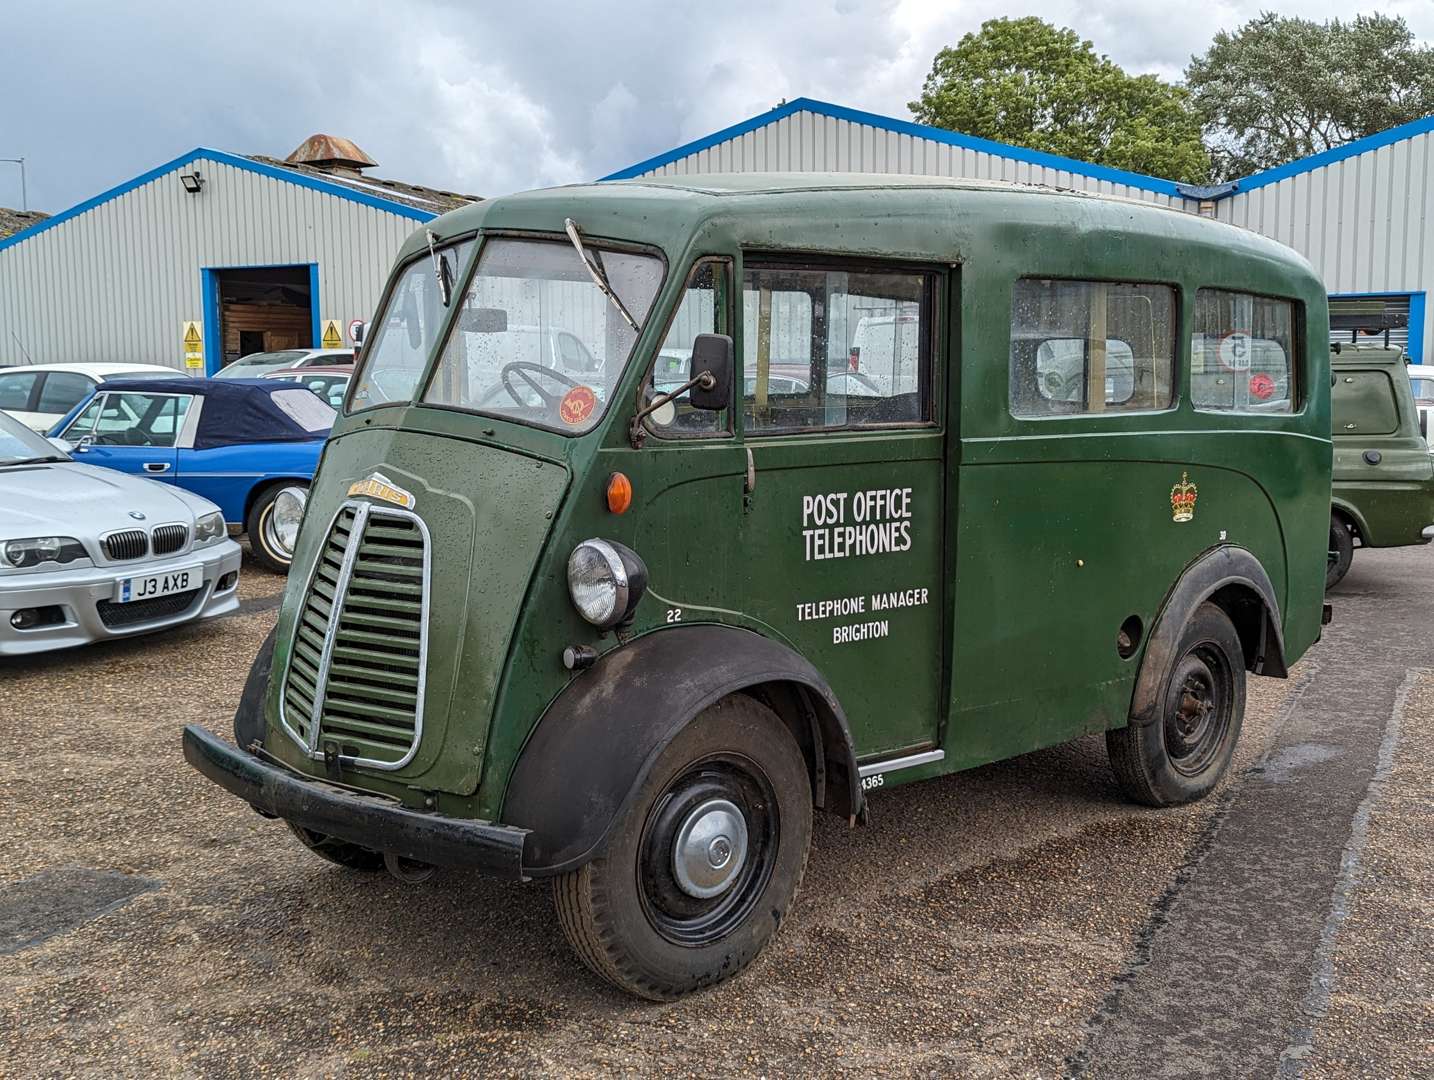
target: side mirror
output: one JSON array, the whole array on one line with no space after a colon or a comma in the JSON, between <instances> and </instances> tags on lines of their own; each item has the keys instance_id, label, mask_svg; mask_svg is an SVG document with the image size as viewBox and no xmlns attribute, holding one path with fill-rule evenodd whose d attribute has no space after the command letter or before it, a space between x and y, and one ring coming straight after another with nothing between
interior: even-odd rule
<instances>
[{"instance_id":1,"label":"side mirror","mask_svg":"<svg viewBox=\"0 0 1434 1080\"><path fill-rule=\"evenodd\" d=\"M689 378L696 380L705 373L712 376L710 385L693 384L689 392L689 401L693 408L709 411L719 411L731 405L735 346L730 336L717 334L701 334L695 338L689 366Z\"/></svg>"},{"instance_id":2,"label":"side mirror","mask_svg":"<svg viewBox=\"0 0 1434 1080\"><path fill-rule=\"evenodd\" d=\"M505 309L480 307L476 308L464 307L460 313L459 326L462 331L474 333L501 333L506 331L508 326L507 312Z\"/></svg>"}]
</instances>

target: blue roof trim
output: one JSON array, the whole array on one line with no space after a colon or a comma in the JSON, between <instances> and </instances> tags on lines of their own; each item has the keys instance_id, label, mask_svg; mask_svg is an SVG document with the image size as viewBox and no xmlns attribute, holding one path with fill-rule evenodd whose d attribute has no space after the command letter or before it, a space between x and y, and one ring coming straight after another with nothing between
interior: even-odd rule
<instances>
[{"instance_id":1,"label":"blue roof trim","mask_svg":"<svg viewBox=\"0 0 1434 1080\"><path fill-rule=\"evenodd\" d=\"M602 180L629 179L802 111L955 146L996 156L1176 197L1180 194L1174 182L976 137L957 132L844 107L807 98L798 98L765 113L603 177Z\"/></svg>"},{"instance_id":2,"label":"blue roof trim","mask_svg":"<svg viewBox=\"0 0 1434 1080\"><path fill-rule=\"evenodd\" d=\"M1345 159L1376 150L1396 142L1434 131L1434 116L1428 116L1330 149L1238 180L1240 190L1245 191L1275 183L1295 175L1333 164Z\"/></svg>"},{"instance_id":3,"label":"blue roof trim","mask_svg":"<svg viewBox=\"0 0 1434 1080\"><path fill-rule=\"evenodd\" d=\"M4 250L157 179L174 170L199 160L208 160L339 197L400 216L420 221L431 221L436 214L293 171L269 166L235 154L201 147L186 153L0 241L0 251Z\"/></svg>"},{"instance_id":4,"label":"blue roof trim","mask_svg":"<svg viewBox=\"0 0 1434 1080\"><path fill-rule=\"evenodd\" d=\"M998 156L1175 197L1221 199L1267 185L1434 130L1433 115L1258 173L1206 189L1006 144L940 128L853 109L808 98L797 98L772 110L600 178L604 181L631 179L802 111L860 124Z\"/></svg>"}]
</instances>

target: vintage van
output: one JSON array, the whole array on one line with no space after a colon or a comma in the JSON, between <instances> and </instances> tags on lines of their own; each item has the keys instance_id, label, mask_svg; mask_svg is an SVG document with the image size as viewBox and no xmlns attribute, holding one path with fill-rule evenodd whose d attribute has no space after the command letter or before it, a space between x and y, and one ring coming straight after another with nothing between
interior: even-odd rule
<instances>
[{"instance_id":1,"label":"vintage van","mask_svg":"<svg viewBox=\"0 0 1434 1080\"><path fill-rule=\"evenodd\" d=\"M1262 236L1166 208L1035 188L927 178L741 175L603 183L496 198L443 216L406 244L310 494L275 632L257 657L233 724L237 746L195 726L183 733L187 760L263 814L286 820L303 846L342 866L419 878L436 864L551 882L563 930L586 965L632 994L668 999L740 972L774 933L798 894L816 810L856 823L880 811L880 790L1104 732L1117 781L1133 800L1162 807L1206 796L1225 773L1241 726L1247 673L1280 677L1320 637L1331 460L1326 294L1303 258ZM1278 400L1190 392L1192 344L1243 332L1279 345ZM576 335L599 363L581 377L516 356L475 387L464 329L541 325ZM917 375L852 387L851 349L863 320L910 314ZM1041 377L1055 353L1081 389L1050 392Z\"/></svg>"},{"instance_id":2,"label":"vintage van","mask_svg":"<svg viewBox=\"0 0 1434 1080\"><path fill-rule=\"evenodd\" d=\"M1332 346L1332 421L1334 457L1327 588L1339 583L1350 569L1356 545L1373 548L1427 544L1434 539L1434 459L1428 447L1405 356L1398 347L1338 344Z\"/></svg>"}]
</instances>

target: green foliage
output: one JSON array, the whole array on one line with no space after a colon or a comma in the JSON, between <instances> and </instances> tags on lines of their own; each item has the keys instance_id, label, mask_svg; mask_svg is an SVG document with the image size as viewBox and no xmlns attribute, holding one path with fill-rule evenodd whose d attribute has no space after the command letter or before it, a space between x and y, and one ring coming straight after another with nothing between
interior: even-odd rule
<instances>
[{"instance_id":1,"label":"green foliage","mask_svg":"<svg viewBox=\"0 0 1434 1080\"><path fill-rule=\"evenodd\" d=\"M1205 54L1191 58L1185 80L1204 119L1216 176L1232 178L1259 171L1434 113L1434 49L1416 44L1403 18L1361 14L1349 22L1323 23L1266 13L1233 32L1220 31Z\"/></svg>"},{"instance_id":2,"label":"green foliage","mask_svg":"<svg viewBox=\"0 0 1434 1080\"><path fill-rule=\"evenodd\" d=\"M1071 30L1058 28L1035 17L994 19L937 54L919 99L908 106L919 121L963 133L1121 169L1193 183L1207 181L1210 161L1201 139L1202 122L1184 89L1169 85L1153 75L1131 76Z\"/></svg>"}]
</instances>

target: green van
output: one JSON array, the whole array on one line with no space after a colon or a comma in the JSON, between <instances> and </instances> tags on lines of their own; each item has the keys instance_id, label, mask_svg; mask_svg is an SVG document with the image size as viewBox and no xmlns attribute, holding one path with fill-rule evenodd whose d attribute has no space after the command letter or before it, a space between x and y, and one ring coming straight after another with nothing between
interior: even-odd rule
<instances>
[{"instance_id":1,"label":"green van","mask_svg":"<svg viewBox=\"0 0 1434 1080\"><path fill-rule=\"evenodd\" d=\"M1398 347L1336 344L1331 347L1332 388L1331 405L1334 454L1331 520L1326 582L1328 588L1340 582L1351 567L1355 545L1374 548L1428 544L1434 537L1434 460L1423 431L1404 354Z\"/></svg>"},{"instance_id":2,"label":"green van","mask_svg":"<svg viewBox=\"0 0 1434 1080\"><path fill-rule=\"evenodd\" d=\"M1247 673L1280 677L1320 637L1331 459L1326 294L1305 260L1265 237L1162 207L1019 186L922 178L743 175L604 183L502 197L447 214L403 248L309 495L275 632L257 657L233 724L237 747L195 726L182 736L188 761L335 864L420 879L434 866L468 867L510 879L551 879L561 925L582 961L614 984L652 1000L671 998L738 973L771 937L798 894L816 810L857 823L880 811L880 790L1104 732L1117 780L1133 800L1161 807L1204 797L1226 772L1241 725ZM515 325L571 334L593 363L566 367L494 352ZM1207 369L1226 373L1192 389L1192 355Z\"/></svg>"}]
</instances>

